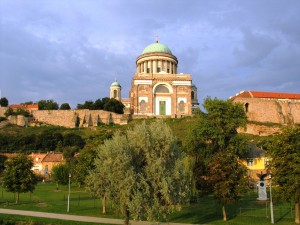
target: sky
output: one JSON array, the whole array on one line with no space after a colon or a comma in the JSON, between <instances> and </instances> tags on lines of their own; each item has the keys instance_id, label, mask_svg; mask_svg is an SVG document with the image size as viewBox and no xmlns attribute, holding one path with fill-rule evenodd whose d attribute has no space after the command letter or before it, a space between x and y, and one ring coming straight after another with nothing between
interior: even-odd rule
<instances>
[{"instance_id":1,"label":"sky","mask_svg":"<svg viewBox=\"0 0 300 225\"><path fill-rule=\"evenodd\" d=\"M0 0L0 87L1 97L6 97L10 104L52 99L60 104L69 103L74 108L85 101L108 97L110 84L116 79L122 85L122 98L128 98L131 81L136 69L136 59L147 45L154 43L157 35L160 43L167 45L179 61L178 72L192 75L193 83L198 87L198 97L200 104L207 97L226 99L243 90L269 91L274 92L300 93L300 0L294 0L143 0Z\"/></svg>"}]
</instances>

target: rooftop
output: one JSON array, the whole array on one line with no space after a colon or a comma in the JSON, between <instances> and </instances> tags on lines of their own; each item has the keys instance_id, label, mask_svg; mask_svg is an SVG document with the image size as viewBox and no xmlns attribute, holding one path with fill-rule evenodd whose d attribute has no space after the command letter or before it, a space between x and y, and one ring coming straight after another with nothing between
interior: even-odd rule
<instances>
[{"instance_id":1,"label":"rooftop","mask_svg":"<svg viewBox=\"0 0 300 225\"><path fill-rule=\"evenodd\" d=\"M155 53L164 53L172 55L172 53L170 49L164 44L160 43L157 41L154 43L149 45L143 50L142 54Z\"/></svg>"},{"instance_id":2,"label":"rooftop","mask_svg":"<svg viewBox=\"0 0 300 225\"><path fill-rule=\"evenodd\" d=\"M300 94L293 93L289 93L271 92L270 92L252 91L240 91L242 92L238 93L233 97L231 97L231 99L238 98L236 97L247 98L264 98L281 99L300 99Z\"/></svg>"}]
</instances>

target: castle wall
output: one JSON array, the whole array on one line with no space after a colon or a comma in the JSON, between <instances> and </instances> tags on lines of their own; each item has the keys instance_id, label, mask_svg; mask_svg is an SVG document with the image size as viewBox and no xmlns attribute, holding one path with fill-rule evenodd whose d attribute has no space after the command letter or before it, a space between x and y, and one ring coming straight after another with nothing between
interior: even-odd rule
<instances>
[{"instance_id":1,"label":"castle wall","mask_svg":"<svg viewBox=\"0 0 300 225\"><path fill-rule=\"evenodd\" d=\"M276 134L280 132L281 130L281 126L271 126L259 125L251 123L248 123L246 127L246 129L242 128L239 128L238 131L240 133L244 133L256 135L261 136L267 136Z\"/></svg>"},{"instance_id":2,"label":"castle wall","mask_svg":"<svg viewBox=\"0 0 300 225\"><path fill-rule=\"evenodd\" d=\"M5 113L8 108L9 107L0 107L0 117L5 117L4 113Z\"/></svg>"},{"instance_id":3,"label":"castle wall","mask_svg":"<svg viewBox=\"0 0 300 225\"><path fill-rule=\"evenodd\" d=\"M274 99L252 98L242 98L238 97L233 100L234 102L238 102L243 104L249 121L264 122L278 123L283 124L300 123L300 101L296 100L284 100Z\"/></svg>"},{"instance_id":4,"label":"castle wall","mask_svg":"<svg viewBox=\"0 0 300 225\"><path fill-rule=\"evenodd\" d=\"M79 127L87 127L96 126L100 123L104 123L107 124L111 123L120 124L127 124L128 119L128 115L118 114L111 112L100 110L88 110L85 109L81 110L40 110L32 112L33 118L36 121L45 123L56 126L62 126L70 128Z\"/></svg>"}]
</instances>

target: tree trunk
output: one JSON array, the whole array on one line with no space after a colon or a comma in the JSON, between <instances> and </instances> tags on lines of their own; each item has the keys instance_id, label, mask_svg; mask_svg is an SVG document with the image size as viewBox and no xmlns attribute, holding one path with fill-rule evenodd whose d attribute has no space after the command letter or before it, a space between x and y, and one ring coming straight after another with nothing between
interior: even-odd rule
<instances>
[{"instance_id":1,"label":"tree trunk","mask_svg":"<svg viewBox=\"0 0 300 225\"><path fill-rule=\"evenodd\" d=\"M129 218L130 214L128 209L129 208L125 207L125 222L124 220L125 225L129 225Z\"/></svg>"},{"instance_id":2,"label":"tree trunk","mask_svg":"<svg viewBox=\"0 0 300 225\"><path fill-rule=\"evenodd\" d=\"M19 202L19 192L17 192L16 203L17 205Z\"/></svg>"},{"instance_id":3,"label":"tree trunk","mask_svg":"<svg viewBox=\"0 0 300 225\"><path fill-rule=\"evenodd\" d=\"M105 214L106 214L106 199L105 195L102 199L102 213Z\"/></svg>"},{"instance_id":4,"label":"tree trunk","mask_svg":"<svg viewBox=\"0 0 300 225\"><path fill-rule=\"evenodd\" d=\"M299 202L296 202L295 205L295 223L298 224L300 223L300 219L299 216L300 218L299 211Z\"/></svg>"},{"instance_id":5,"label":"tree trunk","mask_svg":"<svg viewBox=\"0 0 300 225\"><path fill-rule=\"evenodd\" d=\"M59 185L57 181L56 184L56 190L59 190Z\"/></svg>"},{"instance_id":6,"label":"tree trunk","mask_svg":"<svg viewBox=\"0 0 300 225\"><path fill-rule=\"evenodd\" d=\"M222 206L223 220L226 221L227 221L226 210L225 209L225 205L222 205Z\"/></svg>"}]
</instances>

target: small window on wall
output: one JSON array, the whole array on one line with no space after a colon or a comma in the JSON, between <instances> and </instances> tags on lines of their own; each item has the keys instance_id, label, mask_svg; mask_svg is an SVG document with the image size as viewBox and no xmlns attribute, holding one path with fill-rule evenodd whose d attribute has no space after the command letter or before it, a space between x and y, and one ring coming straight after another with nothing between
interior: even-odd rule
<instances>
[{"instance_id":1,"label":"small window on wall","mask_svg":"<svg viewBox=\"0 0 300 225\"><path fill-rule=\"evenodd\" d=\"M194 100L194 90L193 92L192 90L191 95L192 100Z\"/></svg>"},{"instance_id":2,"label":"small window on wall","mask_svg":"<svg viewBox=\"0 0 300 225\"><path fill-rule=\"evenodd\" d=\"M157 67L157 73L161 72L161 68L159 67Z\"/></svg>"},{"instance_id":3,"label":"small window on wall","mask_svg":"<svg viewBox=\"0 0 300 225\"><path fill-rule=\"evenodd\" d=\"M145 100L142 100L140 103L140 112L145 112L146 110L146 104Z\"/></svg>"},{"instance_id":4,"label":"small window on wall","mask_svg":"<svg viewBox=\"0 0 300 225\"><path fill-rule=\"evenodd\" d=\"M247 166L253 166L254 164L253 159L247 159Z\"/></svg>"},{"instance_id":5,"label":"small window on wall","mask_svg":"<svg viewBox=\"0 0 300 225\"><path fill-rule=\"evenodd\" d=\"M184 113L185 109L185 105L184 101L181 100L179 103L179 109L180 113Z\"/></svg>"},{"instance_id":6,"label":"small window on wall","mask_svg":"<svg viewBox=\"0 0 300 225\"><path fill-rule=\"evenodd\" d=\"M249 103L247 103L245 104L245 108L246 114L248 112L249 108Z\"/></svg>"},{"instance_id":7,"label":"small window on wall","mask_svg":"<svg viewBox=\"0 0 300 225\"><path fill-rule=\"evenodd\" d=\"M117 98L117 90L114 90L113 93L113 98Z\"/></svg>"},{"instance_id":8,"label":"small window on wall","mask_svg":"<svg viewBox=\"0 0 300 225\"><path fill-rule=\"evenodd\" d=\"M147 73L150 73L150 68L147 68Z\"/></svg>"}]
</instances>

